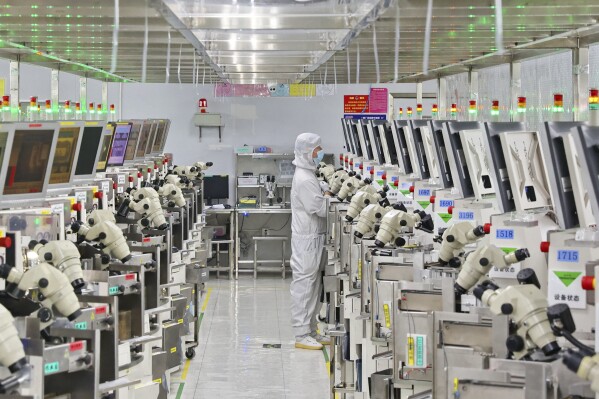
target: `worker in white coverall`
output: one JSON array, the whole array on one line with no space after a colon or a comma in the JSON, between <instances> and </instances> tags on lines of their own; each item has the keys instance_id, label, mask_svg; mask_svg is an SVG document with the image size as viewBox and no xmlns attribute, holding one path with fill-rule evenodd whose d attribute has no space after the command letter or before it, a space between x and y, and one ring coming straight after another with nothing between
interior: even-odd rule
<instances>
[{"instance_id":1,"label":"worker in white coverall","mask_svg":"<svg viewBox=\"0 0 599 399\"><path fill-rule=\"evenodd\" d=\"M295 144L295 158L293 162L296 167L291 189L292 231L291 246L292 252L290 261L293 277L290 289L292 326L296 337L295 348L320 350L323 345L329 345L331 339L317 332L317 318L320 308L319 298L322 285L322 280L321 276L326 227L326 218L329 192L323 194L323 190L315 174L316 169L324 154L322 149L320 136L312 133L302 133L297 138Z\"/></svg>"}]
</instances>

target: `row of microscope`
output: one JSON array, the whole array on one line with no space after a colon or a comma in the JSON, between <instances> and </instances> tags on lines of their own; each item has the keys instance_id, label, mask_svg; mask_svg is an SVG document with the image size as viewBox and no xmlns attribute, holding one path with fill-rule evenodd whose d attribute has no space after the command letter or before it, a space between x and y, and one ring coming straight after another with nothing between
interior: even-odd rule
<instances>
[{"instance_id":1,"label":"row of microscope","mask_svg":"<svg viewBox=\"0 0 599 399\"><path fill-rule=\"evenodd\" d=\"M329 203L327 245L328 259L324 273L325 322L329 323L332 340L330 358L331 398L415 399L518 398L527 399L594 398L599 389L599 356L595 355L597 319L595 312L595 278L599 261L599 233L595 222L599 211L599 128L583 122L546 122L542 131L531 131L521 122L430 120L342 120L346 153L339 155L340 166L321 163L316 174L335 196Z\"/></svg>"},{"instance_id":2,"label":"row of microscope","mask_svg":"<svg viewBox=\"0 0 599 399\"><path fill-rule=\"evenodd\" d=\"M170 155L163 152L170 125L168 119L115 121L80 121L7 123L0 126L0 398L34 399L53 398L99 399L104 398L168 398L172 373L180 370L185 357L193 359L198 342L198 305L208 274L206 265L210 244L204 236L203 173L212 163L200 162L187 166L174 166Z\"/></svg>"}]
</instances>

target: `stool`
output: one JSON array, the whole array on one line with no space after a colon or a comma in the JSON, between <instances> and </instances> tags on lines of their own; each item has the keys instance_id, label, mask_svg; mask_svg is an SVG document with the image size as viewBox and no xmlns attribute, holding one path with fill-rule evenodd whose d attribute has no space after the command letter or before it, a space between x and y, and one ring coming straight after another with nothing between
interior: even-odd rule
<instances>
[{"instance_id":1,"label":"stool","mask_svg":"<svg viewBox=\"0 0 599 399\"><path fill-rule=\"evenodd\" d=\"M281 243L282 245L281 259L271 260L260 260L260 264L261 263L281 264L281 270L283 280L285 277L285 254L286 244L289 238L284 236L253 236L254 244L254 253L253 264L254 278L257 279L258 265L258 242L271 242L276 241Z\"/></svg>"}]
</instances>

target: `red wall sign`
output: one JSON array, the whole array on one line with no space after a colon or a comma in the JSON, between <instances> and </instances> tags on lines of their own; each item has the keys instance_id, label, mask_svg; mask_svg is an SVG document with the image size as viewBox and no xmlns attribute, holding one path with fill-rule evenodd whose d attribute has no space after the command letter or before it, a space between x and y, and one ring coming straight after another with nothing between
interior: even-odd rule
<instances>
[{"instance_id":1,"label":"red wall sign","mask_svg":"<svg viewBox=\"0 0 599 399\"><path fill-rule=\"evenodd\" d=\"M369 113L369 95L344 95L344 114L350 114Z\"/></svg>"}]
</instances>

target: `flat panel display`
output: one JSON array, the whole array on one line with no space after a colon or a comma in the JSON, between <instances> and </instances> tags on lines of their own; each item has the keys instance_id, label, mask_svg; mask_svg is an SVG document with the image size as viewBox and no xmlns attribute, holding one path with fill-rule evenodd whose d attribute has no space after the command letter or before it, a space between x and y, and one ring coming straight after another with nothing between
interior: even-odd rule
<instances>
[{"instance_id":1,"label":"flat panel display","mask_svg":"<svg viewBox=\"0 0 599 399\"><path fill-rule=\"evenodd\" d=\"M101 142L101 150L96 167L96 172L105 172L108 158L110 151L115 125L114 123L109 123L105 126Z\"/></svg>"},{"instance_id":2,"label":"flat panel display","mask_svg":"<svg viewBox=\"0 0 599 399\"><path fill-rule=\"evenodd\" d=\"M3 195L12 195L34 193L39 193L43 191L55 131L51 129L45 129L43 130L16 130L15 133L8 165L7 173L4 185Z\"/></svg>"},{"instance_id":3,"label":"flat panel display","mask_svg":"<svg viewBox=\"0 0 599 399\"><path fill-rule=\"evenodd\" d=\"M125 160L126 151L128 147L129 138L132 128L132 124L117 124L113 136L112 143L110 151L110 155L108 159L107 166L122 166Z\"/></svg>"},{"instance_id":4,"label":"flat panel display","mask_svg":"<svg viewBox=\"0 0 599 399\"><path fill-rule=\"evenodd\" d=\"M49 184L54 185L60 185L69 183L71 179L73 165L80 133L80 126L62 126L59 131L56 149L53 158Z\"/></svg>"},{"instance_id":5,"label":"flat panel display","mask_svg":"<svg viewBox=\"0 0 599 399\"><path fill-rule=\"evenodd\" d=\"M135 157L135 152L136 150L140 132L143 122L144 121L133 121L132 126L130 130L129 139L128 141L124 158L125 161L132 161Z\"/></svg>"},{"instance_id":6,"label":"flat panel display","mask_svg":"<svg viewBox=\"0 0 599 399\"><path fill-rule=\"evenodd\" d=\"M103 132L103 126L85 126L83 130L79 153L75 170L75 176L87 176L92 175L95 171L96 161Z\"/></svg>"},{"instance_id":7,"label":"flat panel display","mask_svg":"<svg viewBox=\"0 0 599 399\"><path fill-rule=\"evenodd\" d=\"M137 147L135 154L135 158L143 158L146 153L146 149L150 140L152 129L153 131L153 123L150 121L145 121L142 126L141 131L139 135Z\"/></svg>"}]
</instances>

